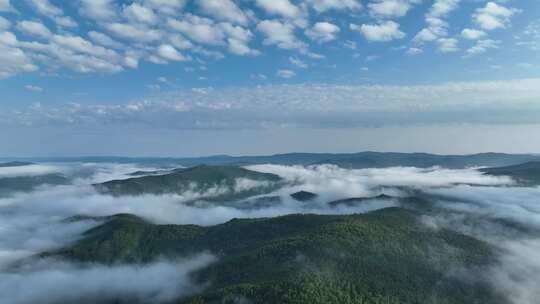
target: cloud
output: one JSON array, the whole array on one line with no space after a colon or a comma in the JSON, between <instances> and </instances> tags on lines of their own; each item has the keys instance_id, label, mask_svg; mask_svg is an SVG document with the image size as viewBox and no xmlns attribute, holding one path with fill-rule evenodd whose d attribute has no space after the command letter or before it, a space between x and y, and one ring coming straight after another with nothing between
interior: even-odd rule
<instances>
[{"instance_id":1,"label":"cloud","mask_svg":"<svg viewBox=\"0 0 540 304\"><path fill-rule=\"evenodd\" d=\"M370 11L370 14L377 18L378 17L386 18L387 17L400 17L405 16L412 6L413 5L421 2L417 0L376 0L368 4L368 7Z\"/></svg>"},{"instance_id":2,"label":"cloud","mask_svg":"<svg viewBox=\"0 0 540 304\"><path fill-rule=\"evenodd\" d=\"M178 31L184 34L192 40L200 43L214 45L224 44L223 40L225 36L223 32L211 19L199 17L194 15L186 15L182 20L170 19L167 22L169 27L174 30Z\"/></svg>"},{"instance_id":3,"label":"cloud","mask_svg":"<svg viewBox=\"0 0 540 304\"><path fill-rule=\"evenodd\" d=\"M461 1L462 0L435 0L435 1L426 15L425 18L427 26L415 35L413 41L417 43L421 43L438 40L440 38L446 37L448 34L448 24L445 18L452 12L457 9Z\"/></svg>"},{"instance_id":4,"label":"cloud","mask_svg":"<svg viewBox=\"0 0 540 304\"><path fill-rule=\"evenodd\" d=\"M501 42L495 40L487 39L485 40L478 40L475 45L470 48L466 51L468 56L472 56L485 53L486 52L490 49L498 49Z\"/></svg>"},{"instance_id":5,"label":"cloud","mask_svg":"<svg viewBox=\"0 0 540 304\"><path fill-rule=\"evenodd\" d=\"M360 2L356 0L306 0L307 4L318 12L321 13L325 12L329 10L352 10L354 11L359 10L363 7Z\"/></svg>"},{"instance_id":6,"label":"cloud","mask_svg":"<svg viewBox=\"0 0 540 304\"><path fill-rule=\"evenodd\" d=\"M133 3L128 6L124 7L123 13L127 18L132 20L135 22L140 22L150 24L154 24L158 22L159 17L155 14L153 10L141 5L137 3Z\"/></svg>"},{"instance_id":7,"label":"cloud","mask_svg":"<svg viewBox=\"0 0 540 304\"><path fill-rule=\"evenodd\" d=\"M30 85L26 85L25 88L26 90L34 92L43 92L43 88L42 88L38 86Z\"/></svg>"},{"instance_id":8,"label":"cloud","mask_svg":"<svg viewBox=\"0 0 540 304\"><path fill-rule=\"evenodd\" d=\"M88 31L88 36L96 43L106 47L117 48L121 48L122 44L118 42L115 41L111 38L105 34L98 32L94 31L90 31L89 33Z\"/></svg>"},{"instance_id":9,"label":"cloud","mask_svg":"<svg viewBox=\"0 0 540 304\"><path fill-rule=\"evenodd\" d=\"M391 41L395 39L401 39L405 37L405 33L399 30L400 25L393 21L387 21L377 24L361 24L363 25L350 24L350 29L353 30L358 31L369 41L382 42L386 42Z\"/></svg>"},{"instance_id":10,"label":"cloud","mask_svg":"<svg viewBox=\"0 0 540 304\"><path fill-rule=\"evenodd\" d=\"M106 28L113 34L119 37L135 41L144 42L150 42L162 39L162 32L158 30L153 29L149 29L145 27L141 26L136 26L131 24L125 23L111 23L106 25Z\"/></svg>"},{"instance_id":11,"label":"cloud","mask_svg":"<svg viewBox=\"0 0 540 304\"><path fill-rule=\"evenodd\" d=\"M160 303L172 301L181 296L187 296L200 291L201 287L191 281L190 276L192 272L207 266L216 259L212 256L205 253L191 258L174 261L162 261L144 265L117 265L113 266L81 265L58 261L37 261L24 267L21 271L15 272L0 273L0 302L6 300L13 304L27 304L41 302L45 299L51 303L62 302L76 302L82 299L92 299L92 301L110 301L118 299L129 299L135 302L143 302ZM25 288L32 285L31 289Z\"/></svg>"},{"instance_id":12,"label":"cloud","mask_svg":"<svg viewBox=\"0 0 540 304\"><path fill-rule=\"evenodd\" d=\"M320 43L328 42L336 39L337 34L340 32L340 28L334 24L326 22L318 22L313 25L313 27L306 30L305 34L311 39L316 41Z\"/></svg>"},{"instance_id":13,"label":"cloud","mask_svg":"<svg viewBox=\"0 0 540 304\"><path fill-rule=\"evenodd\" d=\"M294 71L285 69L281 69L277 71L276 75L279 77L287 79L291 78L296 76L296 73Z\"/></svg>"},{"instance_id":14,"label":"cloud","mask_svg":"<svg viewBox=\"0 0 540 304\"><path fill-rule=\"evenodd\" d=\"M540 20L536 20L528 24L523 31L516 36L517 41L516 45L520 46L524 46L534 51L540 50Z\"/></svg>"},{"instance_id":15,"label":"cloud","mask_svg":"<svg viewBox=\"0 0 540 304\"><path fill-rule=\"evenodd\" d=\"M117 12L112 0L81 0L81 6L80 10L81 14L93 19L98 20L111 20L117 16Z\"/></svg>"},{"instance_id":16,"label":"cloud","mask_svg":"<svg viewBox=\"0 0 540 304\"><path fill-rule=\"evenodd\" d=\"M248 18L244 12L231 0L197 0L197 4L200 8L202 12L221 20L233 22L234 23L245 24L248 22Z\"/></svg>"},{"instance_id":17,"label":"cloud","mask_svg":"<svg viewBox=\"0 0 540 304\"><path fill-rule=\"evenodd\" d=\"M56 22L56 24L61 26L68 27L76 27L77 25L74 20L70 17L64 15L64 13L62 9L50 3L49 0L27 0L38 13L47 17L51 19Z\"/></svg>"},{"instance_id":18,"label":"cloud","mask_svg":"<svg viewBox=\"0 0 540 304\"><path fill-rule=\"evenodd\" d=\"M486 34L484 31L466 28L462 30L461 35L464 38L470 40L477 40L486 36Z\"/></svg>"},{"instance_id":19,"label":"cloud","mask_svg":"<svg viewBox=\"0 0 540 304\"><path fill-rule=\"evenodd\" d=\"M443 53L450 53L459 51L460 49L458 46L458 40L454 38L441 38L437 40L439 51Z\"/></svg>"},{"instance_id":20,"label":"cloud","mask_svg":"<svg viewBox=\"0 0 540 304\"><path fill-rule=\"evenodd\" d=\"M145 5L146 5L155 9L162 13L169 15L173 15L175 14L185 6L187 2L187 0L144 0Z\"/></svg>"},{"instance_id":21,"label":"cloud","mask_svg":"<svg viewBox=\"0 0 540 304\"><path fill-rule=\"evenodd\" d=\"M162 127L185 130L225 128L229 129L311 126L326 128L412 124L481 123L491 124L536 122L535 115L539 112L540 79L521 79L501 81L447 83L438 85L316 85L311 84L283 85L266 85L254 87L235 87L215 88L204 94L195 93L190 90L176 90L143 100L126 103L85 105L71 104L26 108L22 107L1 112L0 119L3 125L19 126L23 125L42 126L60 125L81 126L118 126L133 123L150 127ZM294 102L289 101L294 95ZM134 105L139 110L133 111Z\"/></svg>"},{"instance_id":22,"label":"cloud","mask_svg":"<svg viewBox=\"0 0 540 304\"><path fill-rule=\"evenodd\" d=\"M17 24L17 29L25 33L43 38L47 38L51 36L52 35L48 28L43 25L43 24L39 22L29 21L22 21Z\"/></svg>"},{"instance_id":23,"label":"cloud","mask_svg":"<svg viewBox=\"0 0 540 304\"><path fill-rule=\"evenodd\" d=\"M280 48L285 49L303 49L307 46L303 42L297 39L294 33L295 29L294 25L276 20L264 20L259 22L257 26L257 30L264 34L267 37L262 41L266 45L275 45Z\"/></svg>"},{"instance_id":24,"label":"cloud","mask_svg":"<svg viewBox=\"0 0 540 304\"><path fill-rule=\"evenodd\" d=\"M0 16L0 31L2 31L6 30L11 26L11 22L8 20Z\"/></svg>"},{"instance_id":25,"label":"cloud","mask_svg":"<svg viewBox=\"0 0 540 304\"><path fill-rule=\"evenodd\" d=\"M308 68L308 64L307 64L298 58L296 57L289 57L289 62L299 68Z\"/></svg>"},{"instance_id":26,"label":"cloud","mask_svg":"<svg viewBox=\"0 0 540 304\"><path fill-rule=\"evenodd\" d=\"M189 59L185 57L185 56L178 52L173 46L165 44L163 44L159 46L157 51L159 55L165 59L175 61L185 61Z\"/></svg>"},{"instance_id":27,"label":"cloud","mask_svg":"<svg viewBox=\"0 0 540 304\"><path fill-rule=\"evenodd\" d=\"M6 78L20 73L37 71L39 68L33 62L29 56L22 50L18 48L13 47L4 45L0 42L0 79ZM9 37L0 37L0 41L4 38L8 38L10 39L16 37L13 35L4 33L3 35ZM0 36L2 35L0 32Z\"/></svg>"},{"instance_id":28,"label":"cloud","mask_svg":"<svg viewBox=\"0 0 540 304\"><path fill-rule=\"evenodd\" d=\"M15 10L12 5L11 6L10 0L0 0L0 12L14 12Z\"/></svg>"},{"instance_id":29,"label":"cloud","mask_svg":"<svg viewBox=\"0 0 540 304\"><path fill-rule=\"evenodd\" d=\"M492 30L500 28L505 28L510 21L510 19L517 11L516 9L510 8L505 7L494 2L488 2L485 7L477 9L475 14L473 15L473 19L475 23L485 30Z\"/></svg>"},{"instance_id":30,"label":"cloud","mask_svg":"<svg viewBox=\"0 0 540 304\"><path fill-rule=\"evenodd\" d=\"M300 12L299 8L294 5L288 0L255 0L256 5L263 9L268 13L272 15L279 15L283 17L291 18L295 18L299 16Z\"/></svg>"}]
</instances>

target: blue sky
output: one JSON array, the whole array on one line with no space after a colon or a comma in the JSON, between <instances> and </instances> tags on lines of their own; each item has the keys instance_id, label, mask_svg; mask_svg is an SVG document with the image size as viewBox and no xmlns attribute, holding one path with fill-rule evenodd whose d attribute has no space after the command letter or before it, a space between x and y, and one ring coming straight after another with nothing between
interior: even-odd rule
<instances>
[{"instance_id":1,"label":"blue sky","mask_svg":"<svg viewBox=\"0 0 540 304\"><path fill-rule=\"evenodd\" d=\"M515 132L537 131L540 114L540 1L431 0L84 0L0 0L0 134L7 143L0 155L49 155L112 154L135 155L204 155L216 153L253 154L295 151L323 151L390 150L464 153L489 150L520 152L539 152L540 145L531 145L531 137L519 139ZM462 142L451 146L439 136L427 143L421 140L423 134L452 134L458 130L468 130ZM499 135L484 141L486 128L500 129ZM330 147L321 137L329 135L343 140ZM253 145L253 139L268 140L267 144Z\"/></svg>"}]
</instances>

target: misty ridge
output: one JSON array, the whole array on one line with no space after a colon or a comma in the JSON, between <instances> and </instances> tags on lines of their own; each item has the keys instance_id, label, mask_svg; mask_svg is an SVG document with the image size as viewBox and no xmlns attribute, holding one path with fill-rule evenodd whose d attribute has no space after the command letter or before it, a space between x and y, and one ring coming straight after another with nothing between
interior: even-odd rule
<instances>
[{"instance_id":1,"label":"misty ridge","mask_svg":"<svg viewBox=\"0 0 540 304\"><path fill-rule=\"evenodd\" d=\"M32 160L0 164L0 304L53 303L489 303L536 304L540 294L540 172L536 155L447 156L394 154L345 155L295 154L285 156L237 158L222 157L194 159L108 159Z\"/></svg>"}]
</instances>

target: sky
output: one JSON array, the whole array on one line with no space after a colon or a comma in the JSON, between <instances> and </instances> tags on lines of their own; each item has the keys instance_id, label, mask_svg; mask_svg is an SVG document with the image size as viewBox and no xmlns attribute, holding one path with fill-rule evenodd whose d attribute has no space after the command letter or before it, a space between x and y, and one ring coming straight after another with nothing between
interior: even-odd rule
<instances>
[{"instance_id":1,"label":"sky","mask_svg":"<svg viewBox=\"0 0 540 304\"><path fill-rule=\"evenodd\" d=\"M187 156L222 154L244 155L295 152L415 151L456 154L492 151L523 153L540 153L540 1L534 0L110 0L0 0L0 156L78 156L82 155Z\"/></svg>"}]
</instances>

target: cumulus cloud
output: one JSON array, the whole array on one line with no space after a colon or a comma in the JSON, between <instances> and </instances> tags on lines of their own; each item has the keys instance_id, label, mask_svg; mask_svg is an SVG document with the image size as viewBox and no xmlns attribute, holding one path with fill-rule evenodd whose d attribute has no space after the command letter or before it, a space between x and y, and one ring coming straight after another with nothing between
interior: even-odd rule
<instances>
[{"instance_id":1,"label":"cumulus cloud","mask_svg":"<svg viewBox=\"0 0 540 304\"><path fill-rule=\"evenodd\" d=\"M51 33L48 28L43 25L43 24L39 22L29 21L22 21L17 24L18 31L19 30L28 34L33 35L44 38L47 38L51 36Z\"/></svg>"},{"instance_id":2,"label":"cumulus cloud","mask_svg":"<svg viewBox=\"0 0 540 304\"><path fill-rule=\"evenodd\" d=\"M57 25L67 27L76 27L77 25L73 19L69 16L65 16L63 10L57 6L53 5L49 0L27 0L31 5L38 13L47 17L53 20Z\"/></svg>"},{"instance_id":3,"label":"cumulus cloud","mask_svg":"<svg viewBox=\"0 0 540 304\"><path fill-rule=\"evenodd\" d=\"M325 12L329 10L345 10L345 9L354 11L358 10L362 8L360 1L354 0L306 0L306 3L319 13Z\"/></svg>"},{"instance_id":4,"label":"cumulus cloud","mask_svg":"<svg viewBox=\"0 0 540 304\"><path fill-rule=\"evenodd\" d=\"M518 11L493 2L487 2L484 8L479 8L473 16L474 22L484 30L492 30L500 28L505 28L510 21L510 18Z\"/></svg>"},{"instance_id":5,"label":"cumulus cloud","mask_svg":"<svg viewBox=\"0 0 540 304\"><path fill-rule=\"evenodd\" d=\"M263 9L268 13L272 15L277 15L289 18L293 18L298 17L300 13L300 9L288 0L255 0L256 5Z\"/></svg>"},{"instance_id":6,"label":"cumulus cloud","mask_svg":"<svg viewBox=\"0 0 540 304\"><path fill-rule=\"evenodd\" d=\"M136 22L140 22L144 23L153 24L157 23L159 17L155 14L153 10L147 7L141 5L137 3L133 3L123 8L123 13L127 18L132 20Z\"/></svg>"},{"instance_id":7,"label":"cumulus cloud","mask_svg":"<svg viewBox=\"0 0 540 304\"><path fill-rule=\"evenodd\" d=\"M337 34L340 32L340 28L334 24L326 22L317 22L310 28L305 31L306 35L311 39L316 41L320 43L328 42L336 39Z\"/></svg>"},{"instance_id":8,"label":"cumulus cloud","mask_svg":"<svg viewBox=\"0 0 540 304\"><path fill-rule=\"evenodd\" d=\"M401 17L406 15L413 5L419 3L419 0L377 0L368 4L369 9L371 14L376 17Z\"/></svg>"},{"instance_id":9,"label":"cumulus cloud","mask_svg":"<svg viewBox=\"0 0 540 304\"><path fill-rule=\"evenodd\" d=\"M0 31L6 30L7 29L11 26L11 22L8 20L0 16Z\"/></svg>"},{"instance_id":10,"label":"cumulus cloud","mask_svg":"<svg viewBox=\"0 0 540 304\"><path fill-rule=\"evenodd\" d=\"M460 50L458 46L458 40L454 38L441 38L437 40L439 50L443 53L447 53L456 52Z\"/></svg>"},{"instance_id":11,"label":"cumulus cloud","mask_svg":"<svg viewBox=\"0 0 540 304\"><path fill-rule=\"evenodd\" d=\"M450 13L457 9L461 1L459 0L436 0L433 4L428 12L425 16L427 26L417 33L413 40L413 41L417 43L421 43L438 40L440 38L446 37L448 34L448 23L445 19L447 18Z\"/></svg>"},{"instance_id":12,"label":"cumulus cloud","mask_svg":"<svg viewBox=\"0 0 540 304\"><path fill-rule=\"evenodd\" d=\"M163 44L159 46L157 51L159 55L165 59L175 61L185 61L189 59L185 57L185 56L178 52L173 46L165 44Z\"/></svg>"},{"instance_id":13,"label":"cumulus cloud","mask_svg":"<svg viewBox=\"0 0 540 304\"><path fill-rule=\"evenodd\" d=\"M15 10L12 5L11 6L10 0L0 0L0 12L11 12L15 11Z\"/></svg>"},{"instance_id":14,"label":"cumulus cloud","mask_svg":"<svg viewBox=\"0 0 540 304\"><path fill-rule=\"evenodd\" d=\"M488 39L484 40L478 40L475 45L470 48L466 51L468 56L472 56L484 53L488 51L490 49L497 49L499 46L501 42L495 40Z\"/></svg>"},{"instance_id":15,"label":"cumulus cloud","mask_svg":"<svg viewBox=\"0 0 540 304\"><path fill-rule=\"evenodd\" d=\"M80 7L81 14L93 19L100 20L109 20L113 19L117 14L115 6L114 8L113 0L81 0L81 9Z\"/></svg>"},{"instance_id":16,"label":"cumulus cloud","mask_svg":"<svg viewBox=\"0 0 540 304\"><path fill-rule=\"evenodd\" d=\"M257 26L257 30L264 34L266 38L264 39L263 43L267 45L275 45L280 48L285 49L302 49L306 47L305 43L297 39L294 33L296 27L292 24L275 20L262 20Z\"/></svg>"},{"instance_id":17,"label":"cumulus cloud","mask_svg":"<svg viewBox=\"0 0 540 304\"><path fill-rule=\"evenodd\" d=\"M486 34L484 31L473 29L472 29L467 28L462 30L461 35L464 38L470 40L476 40L482 38L486 36Z\"/></svg>"},{"instance_id":18,"label":"cumulus cloud","mask_svg":"<svg viewBox=\"0 0 540 304\"><path fill-rule=\"evenodd\" d=\"M248 22L248 18L244 12L231 0L198 0L197 3L202 11L207 14L222 20L229 21L234 23L245 24Z\"/></svg>"},{"instance_id":19,"label":"cumulus cloud","mask_svg":"<svg viewBox=\"0 0 540 304\"><path fill-rule=\"evenodd\" d=\"M405 37L405 33L399 30L400 26L399 24L393 21L387 21L377 24L363 24L361 25L351 24L350 27L351 30L359 31L368 41L383 42L390 41L396 39L401 39Z\"/></svg>"}]
</instances>

